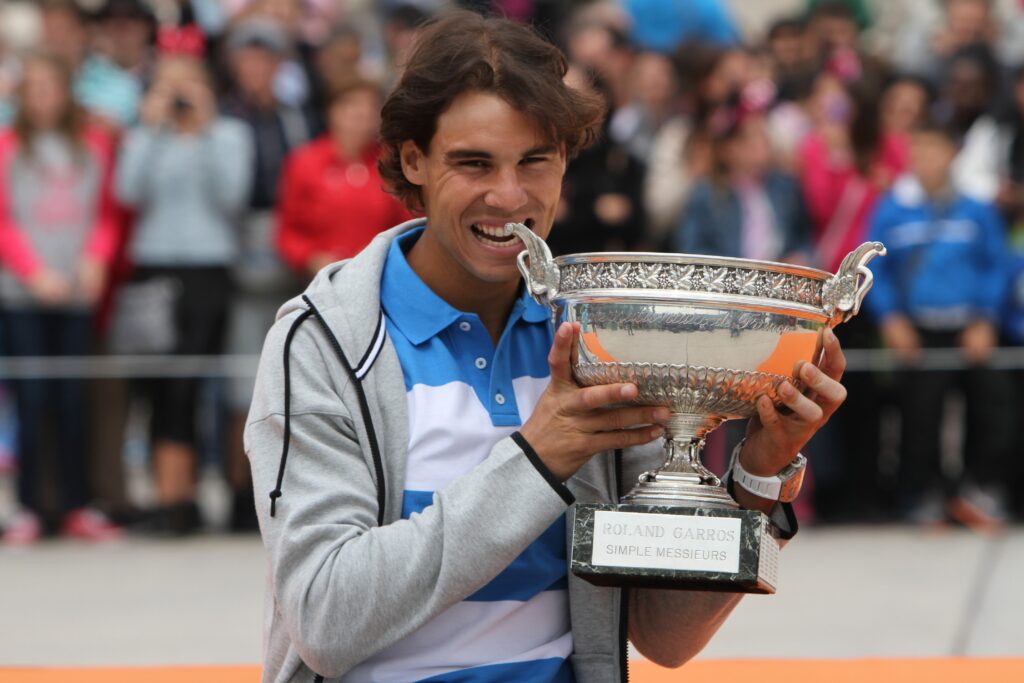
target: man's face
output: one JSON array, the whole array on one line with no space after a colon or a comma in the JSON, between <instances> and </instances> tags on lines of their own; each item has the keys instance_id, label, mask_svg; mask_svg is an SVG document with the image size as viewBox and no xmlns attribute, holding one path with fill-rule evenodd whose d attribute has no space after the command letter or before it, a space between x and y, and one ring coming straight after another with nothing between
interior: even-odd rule
<instances>
[{"instance_id":1,"label":"man's face","mask_svg":"<svg viewBox=\"0 0 1024 683\"><path fill-rule=\"evenodd\" d=\"M528 118L495 94L471 91L459 95L438 119L437 128L426 155L410 140L402 145L402 168L409 181L421 187L429 227L420 241L451 277L461 282L503 283L519 279L515 256L524 248L518 239L501 235L501 228L508 222L524 223L543 239L549 234L557 208L566 162L564 148L548 140Z\"/></svg>"},{"instance_id":2,"label":"man's face","mask_svg":"<svg viewBox=\"0 0 1024 683\"><path fill-rule=\"evenodd\" d=\"M946 8L948 28L959 46L984 39L990 26L991 18L989 5L985 0L949 0Z\"/></svg>"},{"instance_id":3,"label":"man's face","mask_svg":"<svg viewBox=\"0 0 1024 683\"><path fill-rule=\"evenodd\" d=\"M246 46L236 50L232 56L233 73L238 89L245 94L259 97L266 96L272 92L274 79L280 64L280 58L269 50L259 46Z\"/></svg>"}]
</instances>

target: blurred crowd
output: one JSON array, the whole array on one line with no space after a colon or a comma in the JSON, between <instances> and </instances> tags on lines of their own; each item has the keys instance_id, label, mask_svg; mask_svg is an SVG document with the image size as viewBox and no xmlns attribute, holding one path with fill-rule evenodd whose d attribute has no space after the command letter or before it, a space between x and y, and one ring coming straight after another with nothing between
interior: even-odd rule
<instances>
[{"instance_id":1,"label":"blurred crowd","mask_svg":"<svg viewBox=\"0 0 1024 683\"><path fill-rule=\"evenodd\" d=\"M860 316L836 330L846 349L890 349L898 364L854 367L844 380L850 395L845 406L808 448L813 466L799 506L802 517L827 522L899 521L995 528L1022 512L1022 469L1013 457L1022 371L992 368L994 352L1024 342L1024 28L1024 6L1016 0L769 0L576 0L6 0L0 10L0 353L13 357L159 354L189 356L257 354L277 308L326 264L354 255L379 232L412 216L384 189L377 171L379 108L422 24L456 5L530 22L567 52L570 82L605 97L609 111L600 140L570 163L550 245L556 253L613 250L677 251L789 262L835 271L846 253L865 240L882 240L890 254L871 263L877 282ZM55 375L6 381L0 432L0 468L16 473L18 511L4 522L3 543L29 545L50 531L95 542L119 538L126 528L155 534L186 535L205 527L196 492L199 463L216 462L231 493L230 529L253 530L256 524L241 434L252 388L251 377L86 379ZM147 418L146 450L154 496L143 509L126 492L123 455L126 425L141 405ZM960 349L955 369L928 367L929 349ZM711 460L738 436L733 428L713 437Z\"/></svg>"}]
</instances>

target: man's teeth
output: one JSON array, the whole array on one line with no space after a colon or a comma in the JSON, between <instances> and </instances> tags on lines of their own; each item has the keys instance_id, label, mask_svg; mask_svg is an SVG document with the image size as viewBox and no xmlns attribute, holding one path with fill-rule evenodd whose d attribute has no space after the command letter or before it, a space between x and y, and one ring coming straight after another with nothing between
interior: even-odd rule
<instances>
[{"instance_id":1,"label":"man's teeth","mask_svg":"<svg viewBox=\"0 0 1024 683\"><path fill-rule=\"evenodd\" d=\"M478 230L478 231L490 236L499 237L507 237L505 230L504 224L498 225L491 225L476 223L472 226Z\"/></svg>"},{"instance_id":2,"label":"man's teeth","mask_svg":"<svg viewBox=\"0 0 1024 683\"><path fill-rule=\"evenodd\" d=\"M476 238L485 244L493 246L504 247L517 243L521 244L521 240L513 234L511 235L506 234L504 224L498 225L492 225L476 223L472 225Z\"/></svg>"}]
</instances>

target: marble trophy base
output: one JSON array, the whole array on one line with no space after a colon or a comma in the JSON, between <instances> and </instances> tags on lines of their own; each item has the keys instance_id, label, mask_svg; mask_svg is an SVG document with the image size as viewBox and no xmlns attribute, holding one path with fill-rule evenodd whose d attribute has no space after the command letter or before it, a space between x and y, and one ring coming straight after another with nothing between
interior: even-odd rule
<instances>
[{"instance_id":1,"label":"marble trophy base","mask_svg":"<svg viewBox=\"0 0 1024 683\"><path fill-rule=\"evenodd\" d=\"M595 585L771 594L776 590L779 552L778 531L768 517L759 511L718 508L692 508L663 505L630 503L626 504L578 504L575 511L571 563L571 572Z\"/></svg>"}]
</instances>

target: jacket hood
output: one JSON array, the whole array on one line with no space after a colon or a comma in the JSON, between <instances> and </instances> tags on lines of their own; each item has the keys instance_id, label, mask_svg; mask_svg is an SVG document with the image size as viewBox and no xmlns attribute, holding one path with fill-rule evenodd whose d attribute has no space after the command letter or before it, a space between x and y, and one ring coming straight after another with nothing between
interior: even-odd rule
<instances>
[{"instance_id":1,"label":"jacket hood","mask_svg":"<svg viewBox=\"0 0 1024 683\"><path fill-rule=\"evenodd\" d=\"M392 242L398 235L426 224L426 218L416 218L378 234L365 249L352 258L330 264L319 271L302 294L284 303L275 316L278 321L296 312L307 310L307 297L325 317L346 346L353 344L355 348L364 348L372 342L380 314L380 275Z\"/></svg>"}]
</instances>

